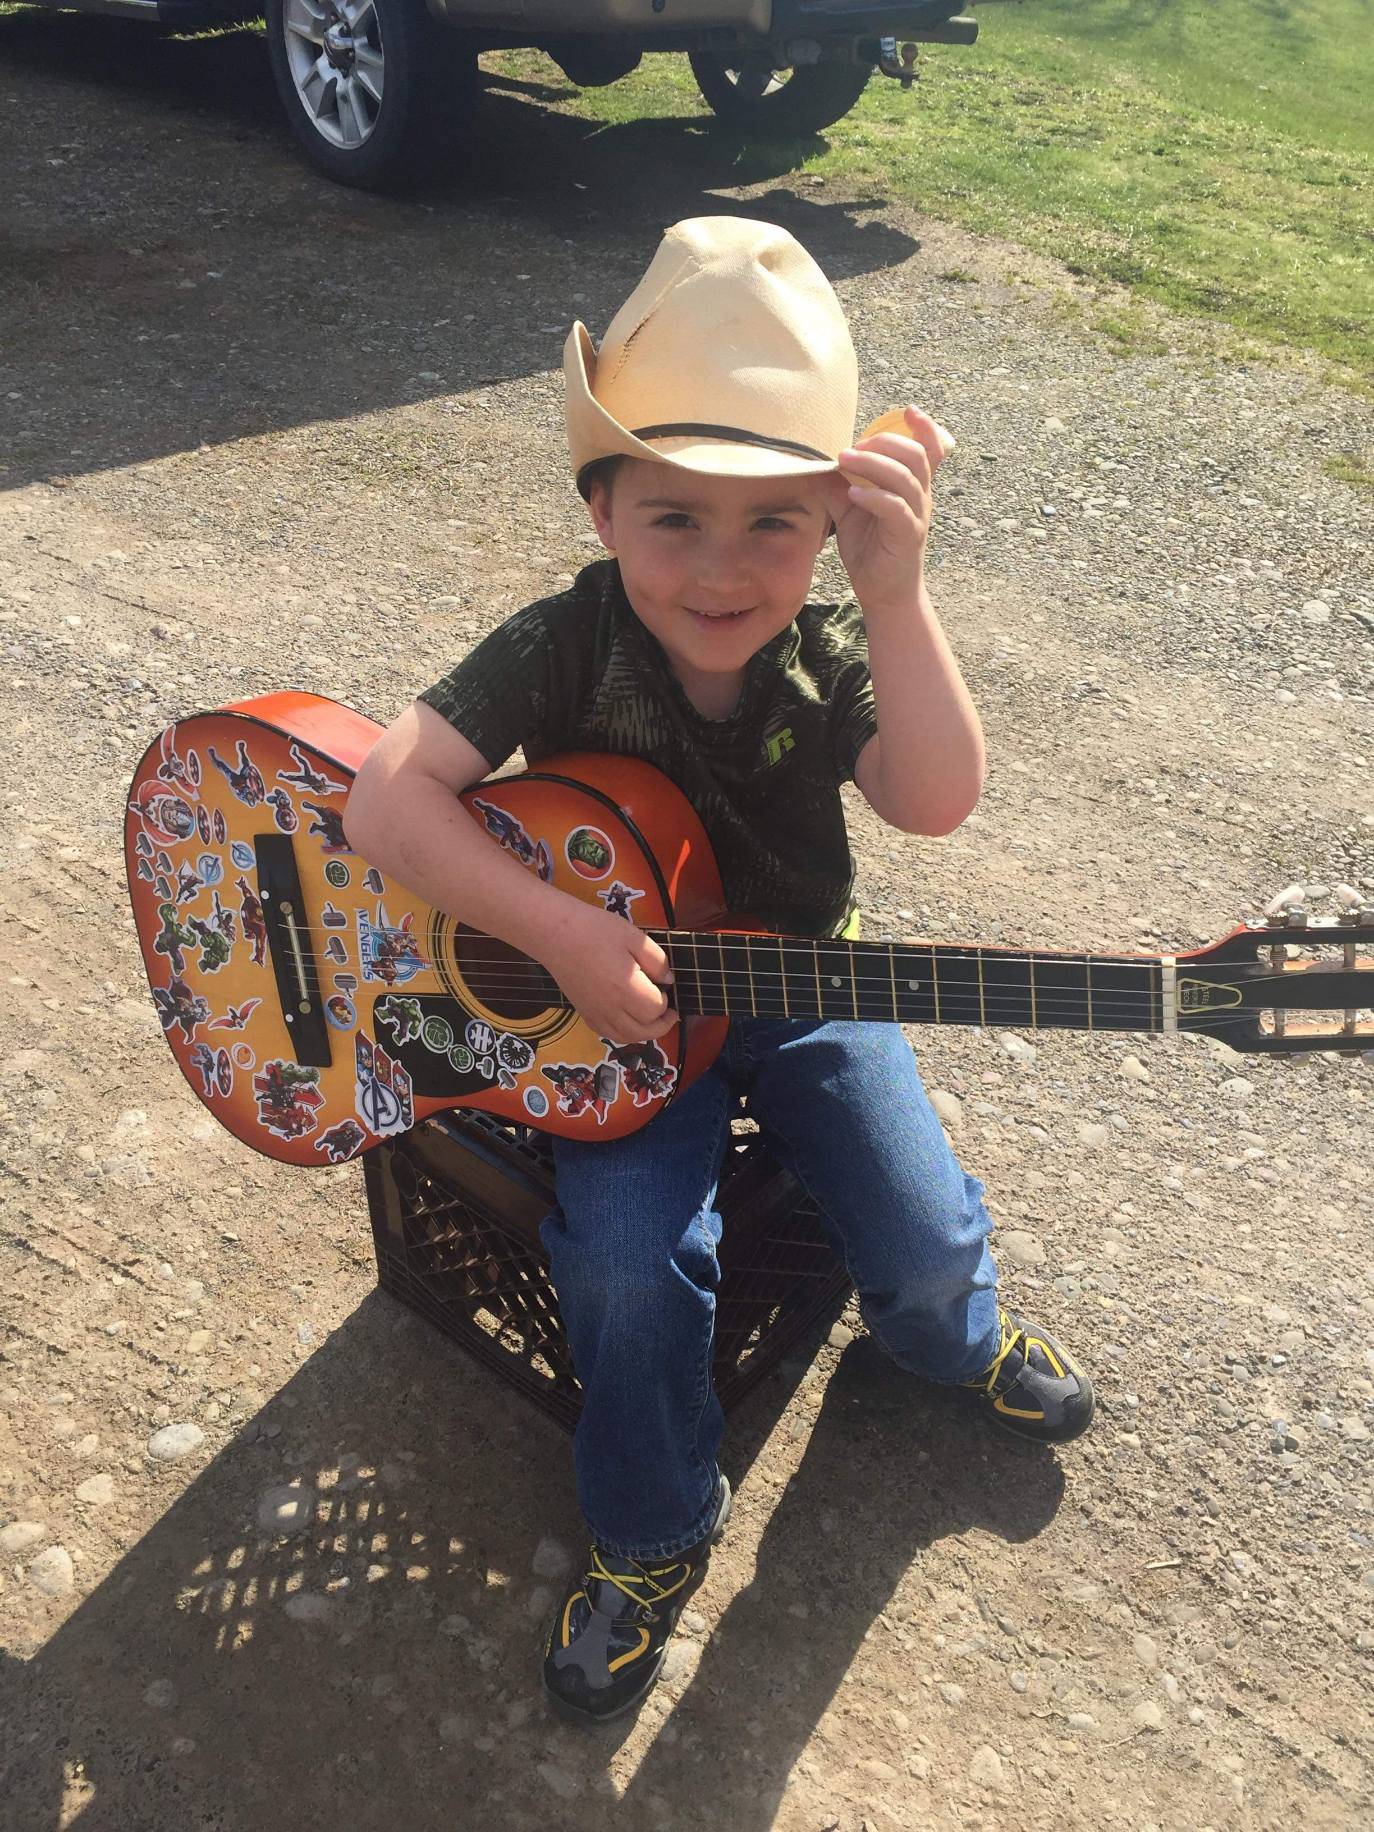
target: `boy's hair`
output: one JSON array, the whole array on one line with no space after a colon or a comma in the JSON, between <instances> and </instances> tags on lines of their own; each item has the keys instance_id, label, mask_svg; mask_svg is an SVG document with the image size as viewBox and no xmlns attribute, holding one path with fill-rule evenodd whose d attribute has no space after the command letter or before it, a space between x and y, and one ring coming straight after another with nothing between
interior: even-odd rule
<instances>
[{"instance_id":1,"label":"boy's hair","mask_svg":"<svg viewBox=\"0 0 1374 1832\"><path fill-rule=\"evenodd\" d=\"M624 454L615 454L595 460L583 466L577 475L576 484L579 492L584 500L590 502L593 488L599 485L609 495L613 487L615 477L624 462Z\"/></svg>"}]
</instances>

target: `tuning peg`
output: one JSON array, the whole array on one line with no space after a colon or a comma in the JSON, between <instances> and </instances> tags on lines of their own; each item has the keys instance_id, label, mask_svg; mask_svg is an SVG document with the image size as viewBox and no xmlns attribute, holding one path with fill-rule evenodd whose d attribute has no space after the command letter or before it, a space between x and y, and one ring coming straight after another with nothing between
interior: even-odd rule
<instances>
[{"instance_id":1,"label":"tuning peg","mask_svg":"<svg viewBox=\"0 0 1374 1832\"><path fill-rule=\"evenodd\" d=\"M1307 902L1307 887L1299 883L1291 883L1263 906L1265 915L1271 926L1279 927L1302 926L1308 921Z\"/></svg>"},{"instance_id":2,"label":"tuning peg","mask_svg":"<svg viewBox=\"0 0 1374 1832\"><path fill-rule=\"evenodd\" d=\"M1359 922L1365 915L1374 914L1374 905L1357 888L1346 883L1340 883L1335 886L1332 894L1340 910L1340 921Z\"/></svg>"}]
</instances>

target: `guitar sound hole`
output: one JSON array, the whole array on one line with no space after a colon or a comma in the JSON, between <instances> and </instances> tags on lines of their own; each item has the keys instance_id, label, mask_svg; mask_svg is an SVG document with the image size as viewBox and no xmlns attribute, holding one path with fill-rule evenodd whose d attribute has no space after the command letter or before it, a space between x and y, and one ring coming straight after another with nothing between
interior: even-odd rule
<instances>
[{"instance_id":1,"label":"guitar sound hole","mask_svg":"<svg viewBox=\"0 0 1374 1832\"><path fill-rule=\"evenodd\" d=\"M476 1000L491 1013L513 1019L531 1016L548 1008L558 995L545 969L502 940L460 925L455 934L455 963L461 979Z\"/></svg>"}]
</instances>

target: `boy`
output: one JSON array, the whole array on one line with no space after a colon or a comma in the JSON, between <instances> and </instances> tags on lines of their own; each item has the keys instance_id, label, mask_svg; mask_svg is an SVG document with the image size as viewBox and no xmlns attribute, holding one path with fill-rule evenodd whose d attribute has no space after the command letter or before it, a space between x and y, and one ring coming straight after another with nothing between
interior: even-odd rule
<instances>
[{"instance_id":1,"label":"boy","mask_svg":"<svg viewBox=\"0 0 1374 1832\"><path fill-rule=\"evenodd\" d=\"M541 960L594 1032L618 1045L658 1038L673 1026L667 956L629 920L570 897L498 849L453 799L523 746L528 763L562 748L632 753L657 765L691 800L713 841L730 907L792 934L837 935L851 918L853 875L838 786L851 777L879 816L904 832L947 834L974 808L984 773L981 726L922 583L933 471L944 453L940 428L912 407L853 445L858 373L848 327L824 274L785 230L745 219L707 218L676 224L597 351L579 323L565 349L569 438L575 474L609 558L586 567L573 586L514 615L398 719L363 764L347 809L350 843L431 903ZM545 1648L544 1688L564 1716L595 1724L635 1707L656 1680L672 1628L729 1516L730 1488L715 1462L723 1418L711 1387L718 1179L737 1094L819 1205L856 1284L869 1331L905 1367L930 1379L974 1387L997 1422L1037 1442L1066 1442L1089 1425L1092 1386L1050 1334L999 1308L981 1185L957 1166L897 1025L737 1019L718 1061L638 1133L612 1142L554 1141L557 1206L542 1230L585 1401L574 1445L580 1501L594 1540L585 1573L561 1603ZM832 528L857 601L838 607L807 604L814 563Z\"/></svg>"}]
</instances>

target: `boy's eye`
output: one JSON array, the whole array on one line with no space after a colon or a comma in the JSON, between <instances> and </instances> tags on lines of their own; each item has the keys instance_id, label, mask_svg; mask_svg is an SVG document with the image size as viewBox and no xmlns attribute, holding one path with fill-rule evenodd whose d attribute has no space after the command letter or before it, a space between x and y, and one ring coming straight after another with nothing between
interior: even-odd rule
<instances>
[{"instance_id":1,"label":"boy's eye","mask_svg":"<svg viewBox=\"0 0 1374 1832\"><path fill-rule=\"evenodd\" d=\"M775 516L766 516L759 518L758 526L769 531L791 531L792 523L783 517Z\"/></svg>"},{"instance_id":2,"label":"boy's eye","mask_svg":"<svg viewBox=\"0 0 1374 1832\"><path fill-rule=\"evenodd\" d=\"M683 512L668 512L657 518L654 523L654 527L679 528L687 527L691 525L690 517Z\"/></svg>"}]
</instances>

